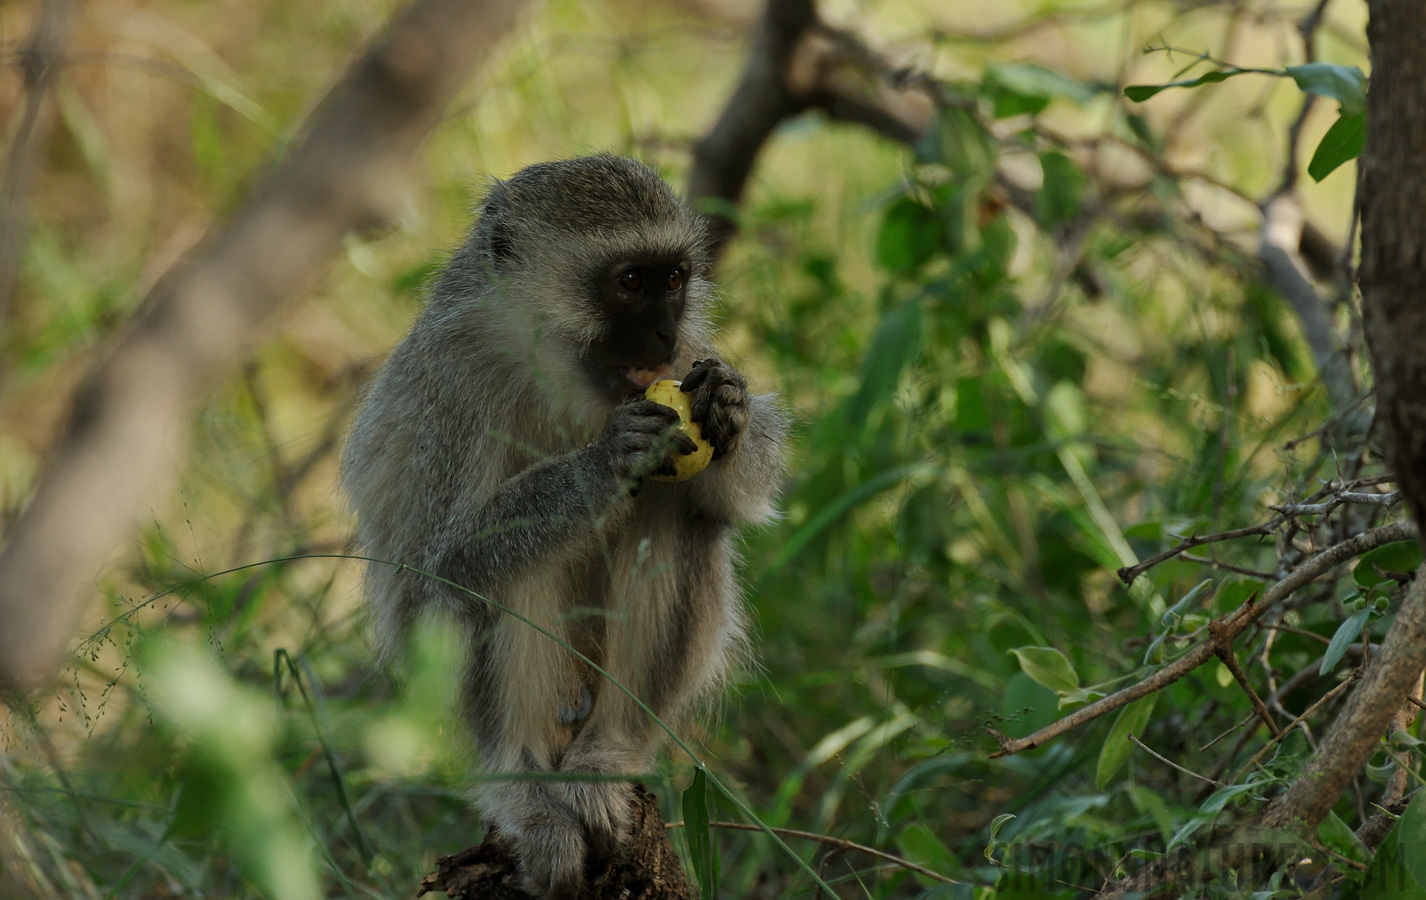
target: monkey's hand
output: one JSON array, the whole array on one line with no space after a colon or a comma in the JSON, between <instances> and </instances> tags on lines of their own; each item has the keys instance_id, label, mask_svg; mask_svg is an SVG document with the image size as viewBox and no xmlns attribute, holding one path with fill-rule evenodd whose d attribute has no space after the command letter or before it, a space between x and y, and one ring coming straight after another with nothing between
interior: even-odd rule
<instances>
[{"instance_id":1,"label":"monkey's hand","mask_svg":"<svg viewBox=\"0 0 1426 900\"><path fill-rule=\"evenodd\" d=\"M691 419L701 425L704 437L714 446L713 459L717 460L735 451L749 423L749 396L746 380L739 372L715 357L695 362L689 375L682 380L681 391L692 394L691 407Z\"/></svg>"},{"instance_id":2,"label":"monkey's hand","mask_svg":"<svg viewBox=\"0 0 1426 900\"><path fill-rule=\"evenodd\" d=\"M599 438L592 446L607 457L608 465L623 485L633 489L643 476L651 474L675 474L676 470L670 455L671 451L692 452L696 447L692 439L678 431L679 417L675 410L652 401L637 398L614 409Z\"/></svg>"}]
</instances>

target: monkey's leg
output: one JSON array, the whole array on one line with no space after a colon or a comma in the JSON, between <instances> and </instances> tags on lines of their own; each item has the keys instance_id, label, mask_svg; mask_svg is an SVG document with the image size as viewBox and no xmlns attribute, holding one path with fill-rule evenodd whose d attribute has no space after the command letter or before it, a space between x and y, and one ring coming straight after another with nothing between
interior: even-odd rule
<instances>
[{"instance_id":1,"label":"monkey's leg","mask_svg":"<svg viewBox=\"0 0 1426 900\"><path fill-rule=\"evenodd\" d=\"M582 883L587 855L585 827L558 779L558 762L571 737L569 726L561 722L561 711L568 707L575 676L573 658L562 646L532 627L509 616L502 616L486 631L472 660L465 691L465 710L479 742L485 776L475 793L483 815L515 848L527 890L539 897L574 897ZM561 610L562 577L529 578L508 594L510 607L552 634L568 640Z\"/></svg>"},{"instance_id":2,"label":"monkey's leg","mask_svg":"<svg viewBox=\"0 0 1426 900\"><path fill-rule=\"evenodd\" d=\"M744 634L744 620L737 601L726 527L655 522L653 529L633 532L646 535L616 566L612 608L605 626L605 670L673 729L693 707L725 679ZM661 731L645 709L612 684L601 684L590 717L559 765L561 772L604 780L569 781L564 791L589 833L594 853L609 853L624 838L629 824L631 791L627 781L607 779L620 775L636 775L651 771Z\"/></svg>"}]
</instances>

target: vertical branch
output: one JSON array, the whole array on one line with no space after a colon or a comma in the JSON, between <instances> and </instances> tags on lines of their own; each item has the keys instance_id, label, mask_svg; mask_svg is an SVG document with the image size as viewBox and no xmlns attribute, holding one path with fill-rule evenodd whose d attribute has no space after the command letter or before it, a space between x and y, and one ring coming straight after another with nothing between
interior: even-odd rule
<instances>
[{"instance_id":1,"label":"vertical branch","mask_svg":"<svg viewBox=\"0 0 1426 900\"><path fill-rule=\"evenodd\" d=\"M803 110L807 105L789 92L783 73L801 36L818 21L814 0L768 0L739 83L713 128L695 144L688 190L690 201L704 206L713 238L713 255L715 259L736 229L730 213L740 203L743 191L761 147L781 121Z\"/></svg>"},{"instance_id":2,"label":"vertical branch","mask_svg":"<svg viewBox=\"0 0 1426 900\"><path fill-rule=\"evenodd\" d=\"M1368 133L1363 157L1361 285L1365 333L1376 377L1378 419L1386 425L1388 456L1413 515L1419 522L1426 507L1426 356L1421 353L1421 337L1426 330L1426 226L1426 173L1420 166L1421 147L1426 146L1426 58L1418 52L1418 36L1426 32L1426 5L1416 0L1370 0L1368 34L1375 66L1368 98ZM1426 664L1426 570L1419 570L1383 643L1372 658L1361 681L1299 779L1267 808L1262 823L1270 827L1315 828L1356 776L1405 703Z\"/></svg>"}]
</instances>

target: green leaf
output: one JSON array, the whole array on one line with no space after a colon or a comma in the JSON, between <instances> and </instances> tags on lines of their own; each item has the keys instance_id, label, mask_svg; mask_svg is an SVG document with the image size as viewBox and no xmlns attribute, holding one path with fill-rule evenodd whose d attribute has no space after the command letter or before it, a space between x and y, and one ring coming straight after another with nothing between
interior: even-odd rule
<instances>
[{"instance_id":1,"label":"green leaf","mask_svg":"<svg viewBox=\"0 0 1426 900\"><path fill-rule=\"evenodd\" d=\"M921 347L922 325L921 305L915 297L884 313L871 346L860 368L860 387L847 406L846 419L849 432L855 434L862 431L871 413L886 402L897 388L903 371L918 355Z\"/></svg>"},{"instance_id":2,"label":"green leaf","mask_svg":"<svg viewBox=\"0 0 1426 900\"><path fill-rule=\"evenodd\" d=\"M1355 861L1365 863L1370 857L1371 852L1346 823L1341 820L1334 812L1329 812L1327 818L1322 821L1318 828L1318 837L1327 848L1342 856Z\"/></svg>"},{"instance_id":3,"label":"green leaf","mask_svg":"<svg viewBox=\"0 0 1426 900\"><path fill-rule=\"evenodd\" d=\"M1004 813L996 816L991 823L989 839L983 851L984 857L988 860L994 861L993 850L999 842L998 835L1004 826L1017 817L1013 814Z\"/></svg>"},{"instance_id":4,"label":"green leaf","mask_svg":"<svg viewBox=\"0 0 1426 900\"><path fill-rule=\"evenodd\" d=\"M902 196L892 203L886 212L876 238L875 255L878 265L892 274L907 275L912 274L930 259L940 246L944 226L941 219L930 209L910 197Z\"/></svg>"},{"instance_id":5,"label":"green leaf","mask_svg":"<svg viewBox=\"0 0 1426 900\"><path fill-rule=\"evenodd\" d=\"M1036 216L1044 226L1051 227L1069 221L1078 213L1086 179L1082 171L1066 155L1056 152L1041 153L1040 159L1043 175L1043 184L1036 196Z\"/></svg>"},{"instance_id":6,"label":"green leaf","mask_svg":"<svg viewBox=\"0 0 1426 900\"><path fill-rule=\"evenodd\" d=\"M1200 816L1194 816L1184 823L1173 836L1165 847L1165 852L1171 852L1179 846L1187 842L1197 830L1209 821L1208 817Z\"/></svg>"},{"instance_id":7,"label":"green leaf","mask_svg":"<svg viewBox=\"0 0 1426 900\"><path fill-rule=\"evenodd\" d=\"M704 769L696 768L692 784L682 793L682 809L691 860L703 898L713 898L717 897L718 863L711 837L707 799L707 783Z\"/></svg>"},{"instance_id":8,"label":"green leaf","mask_svg":"<svg viewBox=\"0 0 1426 900\"><path fill-rule=\"evenodd\" d=\"M951 169L958 177L961 184L969 186L972 195L993 181L995 161L995 144L986 129L969 110L948 105L940 110L935 127L929 129L916 146L917 161L928 163L940 163Z\"/></svg>"},{"instance_id":9,"label":"green leaf","mask_svg":"<svg viewBox=\"0 0 1426 900\"><path fill-rule=\"evenodd\" d=\"M1422 851L1426 846L1426 793L1418 793L1393 829L1397 834L1397 844L1404 850L1409 847L1413 852L1403 855L1407 870L1416 883L1419 892L1426 887L1426 855Z\"/></svg>"},{"instance_id":10,"label":"green leaf","mask_svg":"<svg viewBox=\"0 0 1426 900\"><path fill-rule=\"evenodd\" d=\"M1339 626L1328 646L1320 663L1319 673L1325 675L1333 671L1353 642L1361 635L1363 627L1370 613L1370 607L1353 614Z\"/></svg>"},{"instance_id":11,"label":"green leaf","mask_svg":"<svg viewBox=\"0 0 1426 900\"><path fill-rule=\"evenodd\" d=\"M1208 816L1215 815L1223 810L1229 802L1243 795L1262 790L1262 786L1258 781L1221 787L1208 797L1200 807L1200 812Z\"/></svg>"},{"instance_id":12,"label":"green leaf","mask_svg":"<svg viewBox=\"0 0 1426 900\"><path fill-rule=\"evenodd\" d=\"M1078 690L1080 684L1077 674L1068 659L1057 648L1030 646L1009 650L1016 656L1022 670L1034 681L1052 690L1062 692Z\"/></svg>"},{"instance_id":13,"label":"green leaf","mask_svg":"<svg viewBox=\"0 0 1426 900\"><path fill-rule=\"evenodd\" d=\"M1132 753L1134 746L1128 736L1141 734L1149 722L1159 694L1154 693L1130 703L1120 711L1101 750L1096 771L1096 785L1102 790Z\"/></svg>"},{"instance_id":14,"label":"green leaf","mask_svg":"<svg viewBox=\"0 0 1426 900\"><path fill-rule=\"evenodd\" d=\"M1286 67L1286 71L1303 91L1336 100L1340 103L1343 116L1365 113L1366 77L1360 69L1354 66L1344 66L1321 63L1311 63Z\"/></svg>"},{"instance_id":15,"label":"green leaf","mask_svg":"<svg viewBox=\"0 0 1426 900\"><path fill-rule=\"evenodd\" d=\"M1156 85L1131 85L1124 88L1124 95L1132 101L1141 102L1150 98L1162 91L1171 88L1193 88L1208 84L1219 83L1236 76L1250 73L1263 74L1280 74L1276 71L1261 69L1245 69L1233 67L1214 70L1194 79L1182 80Z\"/></svg>"},{"instance_id":16,"label":"green leaf","mask_svg":"<svg viewBox=\"0 0 1426 900\"><path fill-rule=\"evenodd\" d=\"M1210 578L1200 582L1187 592L1166 611L1161 618L1161 624L1167 627L1175 627L1181 622L1184 615L1196 606L1203 597L1212 591L1216 582Z\"/></svg>"},{"instance_id":17,"label":"green leaf","mask_svg":"<svg viewBox=\"0 0 1426 900\"><path fill-rule=\"evenodd\" d=\"M1426 900L1426 857L1420 849L1426 846L1426 793L1419 793L1379 846L1368 871L1365 884L1360 895L1361 900Z\"/></svg>"},{"instance_id":18,"label":"green leaf","mask_svg":"<svg viewBox=\"0 0 1426 900\"><path fill-rule=\"evenodd\" d=\"M918 822L909 826L898 835L896 842L903 855L908 860L942 874L956 876L961 874L963 868L956 857L930 828ZM935 882L919 874L916 879L929 887Z\"/></svg>"},{"instance_id":19,"label":"green leaf","mask_svg":"<svg viewBox=\"0 0 1426 900\"><path fill-rule=\"evenodd\" d=\"M1366 553L1360 558L1353 571L1353 577L1357 584L1366 589L1392 580L1381 572L1396 572L1409 573L1419 568L1422 563L1422 553L1420 545L1416 540L1409 540L1388 544Z\"/></svg>"},{"instance_id":20,"label":"green leaf","mask_svg":"<svg viewBox=\"0 0 1426 900\"><path fill-rule=\"evenodd\" d=\"M1324 135L1308 165L1308 173L1318 183L1342 164L1361 155L1365 144L1365 112L1352 115L1342 115Z\"/></svg>"},{"instance_id":21,"label":"green leaf","mask_svg":"<svg viewBox=\"0 0 1426 900\"><path fill-rule=\"evenodd\" d=\"M1034 114L1044 109L1053 98L1065 98L1078 105L1083 105L1093 98L1095 91L1091 86L1040 66L1031 64L1015 63L987 67L983 92L991 101L995 118L999 119L1023 113Z\"/></svg>"},{"instance_id":22,"label":"green leaf","mask_svg":"<svg viewBox=\"0 0 1426 900\"><path fill-rule=\"evenodd\" d=\"M1085 433L1088 426L1088 416L1085 409L1084 395L1077 385L1062 381L1054 384L1046 394L1042 406L1047 432L1054 440L1061 441L1071 440Z\"/></svg>"}]
</instances>

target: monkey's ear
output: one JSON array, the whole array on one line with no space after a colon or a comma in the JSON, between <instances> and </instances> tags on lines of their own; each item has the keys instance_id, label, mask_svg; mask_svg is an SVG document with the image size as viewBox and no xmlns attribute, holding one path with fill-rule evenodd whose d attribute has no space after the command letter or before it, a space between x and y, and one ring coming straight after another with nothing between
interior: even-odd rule
<instances>
[{"instance_id":1,"label":"monkey's ear","mask_svg":"<svg viewBox=\"0 0 1426 900\"><path fill-rule=\"evenodd\" d=\"M508 221L509 205L505 196L507 188L504 182L495 179L487 194L479 214L479 230L484 232L484 239L492 261L496 265L502 265L515 257L515 241Z\"/></svg>"},{"instance_id":2,"label":"monkey's ear","mask_svg":"<svg viewBox=\"0 0 1426 900\"><path fill-rule=\"evenodd\" d=\"M506 262L514 257L514 247L507 223L496 213L492 222L489 234L489 243L490 251L493 261L498 264Z\"/></svg>"}]
</instances>

